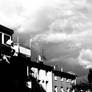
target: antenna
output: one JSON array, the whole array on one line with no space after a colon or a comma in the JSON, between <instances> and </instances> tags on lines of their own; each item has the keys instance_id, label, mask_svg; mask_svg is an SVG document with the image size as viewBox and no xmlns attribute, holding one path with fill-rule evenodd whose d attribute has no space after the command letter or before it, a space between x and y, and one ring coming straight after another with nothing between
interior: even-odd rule
<instances>
[{"instance_id":1,"label":"antenna","mask_svg":"<svg viewBox=\"0 0 92 92\"><path fill-rule=\"evenodd\" d=\"M20 53L19 44L19 36L17 36L17 43L18 49L18 53Z\"/></svg>"},{"instance_id":2,"label":"antenna","mask_svg":"<svg viewBox=\"0 0 92 92\"><path fill-rule=\"evenodd\" d=\"M30 39L30 44L29 42L30 48L30 54L32 57L32 43L33 39Z\"/></svg>"},{"instance_id":3,"label":"antenna","mask_svg":"<svg viewBox=\"0 0 92 92\"><path fill-rule=\"evenodd\" d=\"M42 47L42 58L43 60L47 60L47 59L44 54L44 49Z\"/></svg>"}]
</instances>

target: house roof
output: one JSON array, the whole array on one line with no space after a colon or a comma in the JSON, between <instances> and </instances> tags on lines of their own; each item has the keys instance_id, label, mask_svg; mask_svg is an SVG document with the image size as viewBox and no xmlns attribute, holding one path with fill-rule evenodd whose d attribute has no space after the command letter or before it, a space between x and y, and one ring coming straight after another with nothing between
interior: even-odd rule
<instances>
[{"instance_id":1,"label":"house roof","mask_svg":"<svg viewBox=\"0 0 92 92\"><path fill-rule=\"evenodd\" d=\"M41 63L39 63L32 61L30 62L30 66L35 67L39 69L42 69L47 71L51 71L55 74L54 75L66 78L70 79L74 79L78 76L76 75L65 72L63 72L56 70L54 70L54 68L52 66L46 65L40 62Z\"/></svg>"},{"instance_id":2,"label":"house roof","mask_svg":"<svg viewBox=\"0 0 92 92\"><path fill-rule=\"evenodd\" d=\"M31 61L30 64L30 66L35 67L39 69L42 69L48 71L52 71L53 69L53 67L51 66L46 65L41 62L37 63L38 62Z\"/></svg>"},{"instance_id":3,"label":"house roof","mask_svg":"<svg viewBox=\"0 0 92 92\"><path fill-rule=\"evenodd\" d=\"M54 75L62 77L69 79L76 79L77 75L73 74L72 74L65 72L62 71L62 72L58 70L53 70L55 69L51 66L44 64L41 62L39 62L31 61L31 58L27 58L24 56L22 56L26 59L26 63L31 67L34 67L40 69L42 69L47 71L51 71L55 74ZM21 55L23 54L19 54L19 58ZM21 56L21 58L22 58L22 57Z\"/></svg>"},{"instance_id":4,"label":"house roof","mask_svg":"<svg viewBox=\"0 0 92 92\"><path fill-rule=\"evenodd\" d=\"M58 70L53 70L54 75L66 78L70 79L74 79L78 76L76 75L65 72L57 71Z\"/></svg>"},{"instance_id":5,"label":"house roof","mask_svg":"<svg viewBox=\"0 0 92 92\"><path fill-rule=\"evenodd\" d=\"M7 33L5 34L11 35L15 32L11 29L2 25L0 25L0 32Z\"/></svg>"}]
</instances>

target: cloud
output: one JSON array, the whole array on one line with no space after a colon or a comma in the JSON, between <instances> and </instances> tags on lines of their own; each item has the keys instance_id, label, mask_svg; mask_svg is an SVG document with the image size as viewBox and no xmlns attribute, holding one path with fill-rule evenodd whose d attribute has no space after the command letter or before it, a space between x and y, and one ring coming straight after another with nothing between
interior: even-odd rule
<instances>
[{"instance_id":1,"label":"cloud","mask_svg":"<svg viewBox=\"0 0 92 92\"><path fill-rule=\"evenodd\" d=\"M34 39L34 40L38 40L40 43L42 40L43 44L44 42L51 43L60 43L65 42L63 41L69 42L69 46L72 47L76 46L74 47L81 47L83 44L88 43L84 41L86 40L91 41L90 38L92 38L92 34L91 36L92 32L90 30L88 31L76 32L68 33L70 34L63 32L53 32L42 34L37 35ZM90 42L89 43L90 45Z\"/></svg>"},{"instance_id":2,"label":"cloud","mask_svg":"<svg viewBox=\"0 0 92 92\"><path fill-rule=\"evenodd\" d=\"M58 58L53 58L49 61L52 62L60 61L60 59Z\"/></svg>"},{"instance_id":3,"label":"cloud","mask_svg":"<svg viewBox=\"0 0 92 92\"><path fill-rule=\"evenodd\" d=\"M6 0L8 1L4 0L0 0L0 21L1 19L0 24L6 25L7 27L16 28L17 31L20 30L18 31L23 32L28 29L26 28L31 25L33 24L31 23L34 23L36 17L33 16L37 16L36 14L40 9L41 11L42 7L46 7L44 6L48 4L48 0L43 0L45 1L41 0L37 1L39 0L26 0L28 1L24 0Z\"/></svg>"},{"instance_id":4,"label":"cloud","mask_svg":"<svg viewBox=\"0 0 92 92\"><path fill-rule=\"evenodd\" d=\"M36 17L38 16L42 17L43 15L40 16L40 14L41 12L46 11L46 9L50 12L48 13L47 11L46 17L44 19L49 16L48 21L53 19L54 21L54 22L58 19L60 19L60 17L65 17L75 15L75 13L73 9L76 9L76 7L78 8L80 4L80 7L86 7L87 5L86 0L83 1L79 0L76 2L76 0L72 1L72 0L63 1L65 0L38 0L11 0L4 1L6 0L0 0L0 11L1 19L2 21L0 23L10 27L13 28L17 28L15 29L19 31L20 32L34 32L36 30L37 33L39 30L37 30L37 26L39 22L38 23L39 19ZM45 30L41 31L43 32L47 31ZM43 23L46 21L42 21ZM53 24L52 22L51 25ZM42 11L40 11L41 9ZM46 24L45 26L47 26ZM41 25L40 27L42 27ZM45 7L45 10L44 9ZM62 18L61 19L62 21Z\"/></svg>"},{"instance_id":5,"label":"cloud","mask_svg":"<svg viewBox=\"0 0 92 92\"><path fill-rule=\"evenodd\" d=\"M79 61L83 63L82 65L84 65L89 64L91 60L84 59L84 55L86 52L88 56L92 47L91 41L92 37L92 31L91 33L92 27L92 1L90 0L6 0L0 0L0 24L2 24L13 29L19 33L23 39L25 38L25 45L29 40L29 39L33 38L33 47L38 51L40 51L40 47L39 43L45 43L45 45L52 44L53 44L55 45L54 49L52 45L47 46L48 48L47 52L49 53L48 56L51 56L50 59L52 58L51 62L52 61L58 61L62 60L70 63L77 59L74 57L79 55L76 55L78 49L84 49L80 51L80 53L79 58L78 56ZM22 33L26 34L24 37ZM26 36L27 33L30 36ZM88 66L85 68L90 67L92 66ZM26 37L28 37L28 39L26 39ZM85 49L88 48L88 50ZM85 63L82 62L84 62L85 60Z\"/></svg>"},{"instance_id":6,"label":"cloud","mask_svg":"<svg viewBox=\"0 0 92 92\"><path fill-rule=\"evenodd\" d=\"M90 49L82 49L80 52L78 59L80 65L81 65L85 68L89 68L87 69L92 68L92 50Z\"/></svg>"},{"instance_id":7,"label":"cloud","mask_svg":"<svg viewBox=\"0 0 92 92\"><path fill-rule=\"evenodd\" d=\"M87 37L88 36L89 36L88 34L92 32L89 31L91 28L92 21L89 21L88 15L87 17L85 12L84 14L82 10L81 12L79 9L83 9L84 8L88 9L89 7L89 3L85 0L84 1L78 0L79 1L74 0L74 2L70 1L72 0L68 0L64 2L61 1L60 5L57 6L56 4L55 7L50 9L53 11L50 16L51 20L52 18L53 20L48 26L47 25L48 29L44 30L36 35L35 34L34 40L50 43L54 43L52 42L57 43L57 42L59 43L63 41L66 41L73 42L73 44L76 44L74 45L80 47L84 41Z\"/></svg>"},{"instance_id":8,"label":"cloud","mask_svg":"<svg viewBox=\"0 0 92 92\"><path fill-rule=\"evenodd\" d=\"M73 57L74 56L70 57L67 57L67 54L65 57L59 56L55 58L55 57L52 58L48 61L50 62L54 62L52 63L58 62L65 63L70 66L72 67L77 66L80 64L77 62L77 58Z\"/></svg>"}]
</instances>

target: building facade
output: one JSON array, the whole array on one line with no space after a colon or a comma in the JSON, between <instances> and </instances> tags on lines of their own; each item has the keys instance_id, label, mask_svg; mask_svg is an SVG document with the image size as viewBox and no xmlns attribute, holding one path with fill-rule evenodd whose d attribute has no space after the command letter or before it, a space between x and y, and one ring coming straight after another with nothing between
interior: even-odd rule
<instances>
[{"instance_id":1,"label":"building facade","mask_svg":"<svg viewBox=\"0 0 92 92\"><path fill-rule=\"evenodd\" d=\"M45 92L52 92L52 73L53 67L49 66L46 65L42 63L32 62L31 61L30 67L31 73L30 73L32 77L33 77L37 80L38 84L42 87ZM34 86L34 85L33 84L33 86ZM36 89L36 86L35 87Z\"/></svg>"},{"instance_id":2,"label":"building facade","mask_svg":"<svg viewBox=\"0 0 92 92\"><path fill-rule=\"evenodd\" d=\"M53 88L53 92L71 92L72 86L74 84L76 84L76 75L75 75L61 71L55 70L53 70L53 77L52 81L53 79L52 83L53 87L51 88ZM72 91L73 91L73 90L72 89Z\"/></svg>"},{"instance_id":3,"label":"building facade","mask_svg":"<svg viewBox=\"0 0 92 92\"><path fill-rule=\"evenodd\" d=\"M74 74L67 73L65 72L56 70L51 66L46 65L41 62L32 62L31 60L30 64L30 68L31 72L30 75L36 79L38 83L43 89L45 92L71 92L72 86L74 84L76 84L76 75ZM34 87L34 84L32 84L32 79L31 82L31 89L33 85ZM36 85L35 88L36 90ZM74 91L73 89L72 91Z\"/></svg>"}]
</instances>

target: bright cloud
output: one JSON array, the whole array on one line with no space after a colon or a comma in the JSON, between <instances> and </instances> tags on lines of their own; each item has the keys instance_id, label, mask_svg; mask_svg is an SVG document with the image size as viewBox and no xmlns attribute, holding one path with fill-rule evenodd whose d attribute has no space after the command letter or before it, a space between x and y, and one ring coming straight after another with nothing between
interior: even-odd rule
<instances>
[{"instance_id":1,"label":"bright cloud","mask_svg":"<svg viewBox=\"0 0 92 92\"><path fill-rule=\"evenodd\" d=\"M50 14L52 14L51 17L53 17L53 20L51 24L49 25L48 30L45 30L41 33L37 34L34 38L36 40L38 40L44 42L44 41L47 42L52 42L56 43L54 42L70 41L74 43L76 44L74 45L78 45L78 46L82 44L82 42L88 37L86 36L90 36L87 34L92 33L89 30L91 29L91 25L90 25L92 22L90 21L89 20L88 16L84 15L86 14L82 12L78 9L82 9L84 8L88 9L89 8L89 4L86 1L86 0L83 1L79 0L78 1L74 0L74 2L70 1L72 0L68 0L65 2L61 2L60 5L57 6L56 4L56 8L55 6L54 11ZM53 8L52 9L53 11ZM89 28L90 26L90 29Z\"/></svg>"},{"instance_id":2,"label":"bright cloud","mask_svg":"<svg viewBox=\"0 0 92 92\"><path fill-rule=\"evenodd\" d=\"M90 49L85 49L87 50L84 49L83 48L80 52L78 59L80 65L81 65L85 68L89 68L87 69L92 68L92 50Z\"/></svg>"},{"instance_id":3,"label":"bright cloud","mask_svg":"<svg viewBox=\"0 0 92 92\"><path fill-rule=\"evenodd\" d=\"M64 32L53 32L45 34L40 34L35 37L34 40L37 40L37 38L39 42L43 41L41 42L54 43L58 43L66 41L70 42L69 47L74 46L72 47L76 46L74 47L80 47L84 44L87 43L86 46L87 44L88 46L88 42L85 42L85 40L88 40L90 45L91 40L89 39L92 37L91 33L92 35L92 32L90 31L83 31L81 32L73 32L69 34L68 34Z\"/></svg>"},{"instance_id":4,"label":"bright cloud","mask_svg":"<svg viewBox=\"0 0 92 92\"><path fill-rule=\"evenodd\" d=\"M2 20L0 23L13 28L17 28L17 31L19 28L19 31L24 32L25 32L25 30L27 31L28 29L33 32L35 28L36 27L33 27L35 24L37 20L36 21L36 17L39 15L39 11L42 10L44 11L44 8L47 8L45 7L50 8L48 9L54 12L50 13L49 17L52 19L52 18L56 21L57 19L61 19L59 17L63 16L67 16L65 17L75 15L74 9L76 9L75 7L79 8L77 7L81 6L79 7L85 7L89 5L86 2L86 0L78 0L76 3L76 0L72 1L73 0L66 0L68 1L62 0L10 0L4 1L6 0L0 0L0 17L1 15L0 19ZM47 16L48 18L48 13ZM63 21L62 19L61 21ZM36 31L38 31L37 29Z\"/></svg>"},{"instance_id":5,"label":"bright cloud","mask_svg":"<svg viewBox=\"0 0 92 92\"><path fill-rule=\"evenodd\" d=\"M38 10L42 9L42 7L44 7L50 3L48 0L6 0L8 1L4 0L0 0L0 21L1 19L0 24L2 24L12 28L18 28L17 31L19 28L22 33L23 31L27 30L28 25L32 25L30 24L33 23L35 21L35 17L33 16L38 16L35 14L39 11Z\"/></svg>"}]
</instances>

